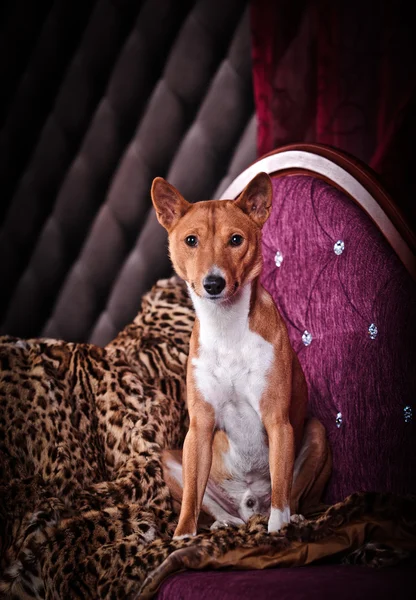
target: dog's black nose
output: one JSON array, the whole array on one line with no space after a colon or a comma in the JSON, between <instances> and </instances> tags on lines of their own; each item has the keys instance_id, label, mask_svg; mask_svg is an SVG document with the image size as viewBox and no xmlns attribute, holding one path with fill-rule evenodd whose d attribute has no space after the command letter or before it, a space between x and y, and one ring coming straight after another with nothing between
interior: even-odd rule
<instances>
[{"instance_id":1,"label":"dog's black nose","mask_svg":"<svg viewBox=\"0 0 416 600\"><path fill-rule=\"evenodd\" d=\"M210 275L204 278L203 285L205 290L211 295L217 295L221 293L225 286L225 279L220 276L214 275Z\"/></svg>"}]
</instances>

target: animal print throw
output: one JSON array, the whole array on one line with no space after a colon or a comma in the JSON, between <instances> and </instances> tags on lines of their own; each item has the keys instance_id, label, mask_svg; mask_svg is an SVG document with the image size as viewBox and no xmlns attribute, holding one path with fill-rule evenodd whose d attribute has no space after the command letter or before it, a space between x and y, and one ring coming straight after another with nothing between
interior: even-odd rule
<instances>
[{"instance_id":1,"label":"animal print throw","mask_svg":"<svg viewBox=\"0 0 416 600\"><path fill-rule=\"evenodd\" d=\"M59 599L84 598L152 598L166 576L185 569L236 567L240 569L304 564L328 557L378 566L397 563L416 549L416 498L383 494L359 493L269 536L265 518L256 517L238 528L203 529L195 538L172 540L176 519L161 468L161 448L181 446L186 430L185 371L193 311L184 284L175 278L159 281L144 298L139 316L104 349L88 344L42 339L25 340L4 336L0 340L0 598L36 598Z\"/></svg>"}]
</instances>

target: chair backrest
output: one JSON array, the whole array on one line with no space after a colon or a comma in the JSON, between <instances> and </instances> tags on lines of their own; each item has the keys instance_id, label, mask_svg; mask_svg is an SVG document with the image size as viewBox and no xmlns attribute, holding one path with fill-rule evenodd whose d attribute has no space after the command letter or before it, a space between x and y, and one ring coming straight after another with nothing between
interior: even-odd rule
<instances>
[{"instance_id":1,"label":"chair backrest","mask_svg":"<svg viewBox=\"0 0 416 600\"><path fill-rule=\"evenodd\" d=\"M345 154L321 145L297 145L283 148L258 160L242 173L224 192L223 198L235 198L256 173L264 171L272 175L274 192L272 213L263 231L263 284L273 296L287 324L290 337L307 377L310 399L310 414L318 417L326 427L333 454L333 473L327 489L326 501L335 502L356 491L389 491L399 493L416 493L416 437L415 433L416 405L416 273L415 238L400 213L370 170Z\"/></svg>"}]
</instances>

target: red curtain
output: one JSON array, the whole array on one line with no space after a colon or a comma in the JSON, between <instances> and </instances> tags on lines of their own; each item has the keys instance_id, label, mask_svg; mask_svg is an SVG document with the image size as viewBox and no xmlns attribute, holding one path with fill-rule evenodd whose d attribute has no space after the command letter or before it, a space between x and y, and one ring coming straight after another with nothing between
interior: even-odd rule
<instances>
[{"instance_id":1,"label":"red curtain","mask_svg":"<svg viewBox=\"0 0 416 600\"><path fill-rule=\"evenodd\" d=\"M253 78L258 126L258 155L262 155L284 144L298 142L318 142L328 144L350 153L374 168L411 221L416 225L416 188L413 159L416 130L416 22L412 20L411 7L400 0L359 1L301 0L251 0L251 17Z\"/></svg>"}]
</instances>

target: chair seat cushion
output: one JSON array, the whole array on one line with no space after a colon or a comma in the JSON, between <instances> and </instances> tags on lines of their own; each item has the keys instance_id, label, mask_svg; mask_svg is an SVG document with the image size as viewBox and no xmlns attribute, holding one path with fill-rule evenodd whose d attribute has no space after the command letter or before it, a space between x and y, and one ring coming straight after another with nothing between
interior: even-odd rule
<instances>
[{"instance_id":1,"label":"chair seat cushion","mask_svg":"<svg viewBox=\"0 0 416 600\"><path fill-rule=\"evenodd\" d=\"M263 600L332 600L349 600L390 599L395 597L404 600L413 600L416 583L416 572L414 568L401 566L377 570L368 567L347 565L317 565L295 568L283 568L260 571L208 572L187 572L171 577L163 583L158 594L158 600L213 600L251 600L255 598Z\"/></svg>"}]
</instances>

